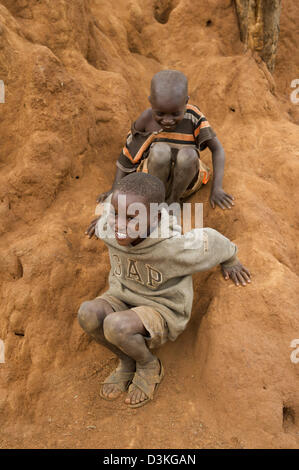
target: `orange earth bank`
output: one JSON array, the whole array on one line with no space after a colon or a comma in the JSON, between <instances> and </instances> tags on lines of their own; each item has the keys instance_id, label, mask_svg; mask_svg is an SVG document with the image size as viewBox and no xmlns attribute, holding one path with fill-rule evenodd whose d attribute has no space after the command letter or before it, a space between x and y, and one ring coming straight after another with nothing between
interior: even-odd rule
<instances>
[{"instance_id":1,"label":"orange earth bank","mask_svg":"<svg viewBox=\"0 0 299 470\"><path fill-rule=\"evenodd\" d=\"M275 72L272 77L263 62L243 50L233 3L229 0L211 0L195 3L190 0L120 0L116 5L108 0L56 0L39 2L35 0L0 0L0 78L5 82L6 102L0 105L1 161L0 184L1 256L0 260L1 298L0 337L5 342L5 364L0 364L0 447L67 448L240 448L244 447L297 448L299 441L299 363L290 362L291 340L299 338L298 287L295 242L298 238L298 106L290 101L291 81L299 77L298 32L299 3L294 0L283 1L280 38ZM131 123L148 104L147 99L151 75L165 67L183 70L189 78L191 102L199 105L208 118L224 146L227 158L224 189L236 197L236 205L232 211L211 210L208 203L210 183L191 198L191 202L204 202L204 223L220 231L238 244L241 261L253 272L253 283L245 289L224 282L218 268L194 277L195 296L191 324L175 343L167 344L158 352L167 371L154 402L137 410L128 409L122 399L108 403L99 397L99 384L116 364L113 355L90 340L79 327L76 316L80 303L106 290L109 269L108 254L102 242L85 238L84 231L94 212L96 195L110 187L115 169L115 163ZM203 153L203 161L210 162L210 153Z\"/></svg>"}]
</instances>

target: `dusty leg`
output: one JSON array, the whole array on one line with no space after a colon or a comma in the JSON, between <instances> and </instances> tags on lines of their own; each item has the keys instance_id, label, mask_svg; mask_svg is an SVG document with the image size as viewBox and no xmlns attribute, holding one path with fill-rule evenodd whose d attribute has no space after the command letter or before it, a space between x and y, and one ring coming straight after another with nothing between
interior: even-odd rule
<instances>
[{"instance_id":1,"label":"dusty leg","mask_svg":"<svg viewBox=\"0 0 299 470\"><path fill-rule=\"evenodd\" d=\"M171 148L165 143L159 142L155 143L151 149L148 160L148 170L149 174L156 176L161 179L165 186L167 182L169 175L171 167Z\"/></svg>"},{"instance_id":2,"label":"dusty leg","mask_svg":"<svg viewBox=\"0 0 299 470\"><path fill-rule=\"evenodd\" d=\"M110 315L105 318L103 327L105 336L108 341L116 346L128 356L132 358L136 361L136 370L138 373L146 378L146 374L153 375L158 375L160 371L160 365L158 359L152 354L147 346L144 338L147 333L138 315L132 310L129 310L121 312L116 312ZM131 392L126 400L126 403L136 404L143 401L147 398L146 394L139 389L136 389L132 392ZM156 385L152 385L152 389L153 391Z\"/></svg>"},{"instance_id":3,"label":"dusty leg","mask_svg":"<svg viewBox=\"0 0 299 470\"><path fill-rule=\"evenodd\" d=\"M178 152L177 157L176 163L174 169L174 173L173 184L171 190L170 196L166 202L170 204L174 202L179 202L181 196L187 188L196 175L199 169L199 160L198 155L195 149L191 148L183 148Z\"/></svg>"},{"instance_id":4,"label":"dusty leg","mask_svg":"<svg viewBox=\"0 0 299 470\"><path fill-rule=\"evenodd\" d=\"M86 333L90 335L100 344L104 346L115 354L116 354L120 361L117 370L126 372L135 371L136 365L134 360L125 354L115 346L107 341L104 335L103 328L103 323L107 315L113 314L114 311L109 303L103 299L95 299L91 301L86 301L81 304L78 314L78 320L80 325ZM103 384L102 393L110 399L115 398L121 393L115 384Z\"/></svg>"}]
</instances>

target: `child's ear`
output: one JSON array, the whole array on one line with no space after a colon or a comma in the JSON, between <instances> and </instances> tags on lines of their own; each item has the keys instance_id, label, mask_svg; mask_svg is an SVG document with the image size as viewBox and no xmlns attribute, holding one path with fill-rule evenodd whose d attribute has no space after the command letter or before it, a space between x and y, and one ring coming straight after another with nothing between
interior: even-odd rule
<instances>
[{"instance_id":1,"label":"child's ear","mask_svg":"<svg viewBox=\"0 0 299 470\"><path fill-rule=\"evenodd\" d=\"M189 103L190 96L187 96L185 104L187 105L188 101Z\"/></svg>"},{"instance_id":2,"label":"child's ear","mask_svg":"<svg viewBox=\"0 0 299 470\"><path fill-rule=\"evenodd\" d=\"M148 100L152 106L151 95L150 97L149 95Z\"/></svg>"}]
</instances>

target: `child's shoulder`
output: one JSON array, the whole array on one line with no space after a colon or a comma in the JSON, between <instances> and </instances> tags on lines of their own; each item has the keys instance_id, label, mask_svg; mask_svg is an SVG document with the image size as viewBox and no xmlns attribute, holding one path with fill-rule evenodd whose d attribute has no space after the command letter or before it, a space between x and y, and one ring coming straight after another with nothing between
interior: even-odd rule
<instances>
[{"instance_id":1,"label":"child's shoulder","mask_svg":"<svg viewBox=\"0 0 299 470\"><path fill-rule=\"evenodd\" d=\"M200 109L197 105L191 104L187 104L186 107L186 113L189 113L195 116L196 117L200 118L204 116Z\"/></svg>"},{"instance_id":2,"label":"child's shoulder","mask_svg":"<svg viewBox=\"0 0 299 470\"><path fill-rule=\"evenodd\" d=\"M146 131L149 124L152 120L152 112L151 108L149 108L144 111L141 114L137 119L135 122L135 129L138 131L142 132Z\"/></svg>"}]
</instances>

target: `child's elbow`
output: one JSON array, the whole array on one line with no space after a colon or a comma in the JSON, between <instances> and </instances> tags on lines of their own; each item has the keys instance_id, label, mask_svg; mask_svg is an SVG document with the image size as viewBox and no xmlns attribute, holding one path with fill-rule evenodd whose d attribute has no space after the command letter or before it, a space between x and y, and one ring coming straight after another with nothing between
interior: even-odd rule
<instances>
[{"instance_id":1,"label":"child's elbow","mask_svg":"<svg viewBox=\"0 0 299 470\"><path fill-rule=\"evenodd\" d=\"M217 137L215 136L207 142L209 148L213 154L217 154L225 156L224 149L221 143Z\"/></svg>"}]
</instances>

